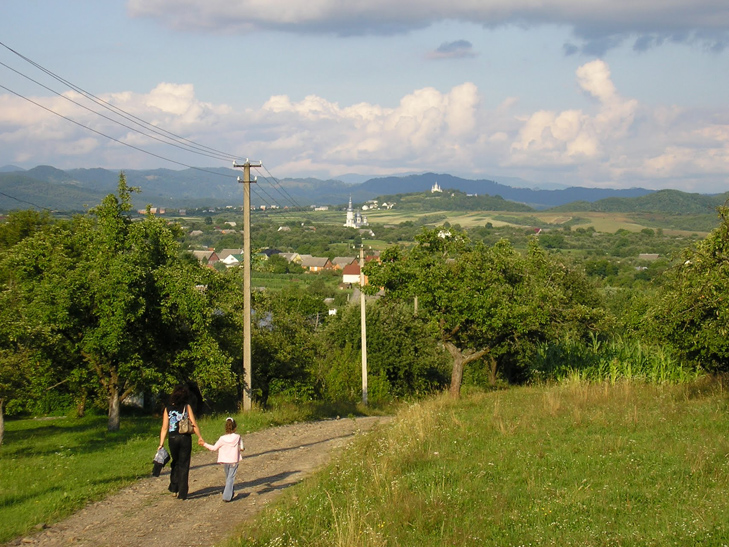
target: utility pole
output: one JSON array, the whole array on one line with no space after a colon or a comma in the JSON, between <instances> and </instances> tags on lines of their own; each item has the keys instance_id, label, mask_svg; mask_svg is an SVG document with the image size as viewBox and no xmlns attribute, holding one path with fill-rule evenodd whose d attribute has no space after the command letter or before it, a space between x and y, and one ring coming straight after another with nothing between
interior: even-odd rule
<instances>
[{"instance_id":1,"label":"utility pole","mask_svg":"<svg viewBox=\"0 0 729 547\"><path fill-rule=\"evenodd\" d=\"M364 250L362 246L360 248L360 258L359 262L360 266L360 294L361 316L361 336L362 358L362 404L366 406L368 405L367 397L368 393L367 376L367 353L366 330L366 310L364 289L365 281L365 277L363 272L364 262Z\"/></svg>"},{"instance_id":2,"label":"utility pole","mask_svg":"<svg viewBox=\"0 0 729 547\"><path fill-rule=\"evenodd\" d=\"M243 208L244 226L244 315L243 348L244 389L243 398L243 411L250 411L252 407L252 376L251 353L251 256L250 223L251 206L250 201L250 186L251 182L250 171L250 167L261 167L262 163L252 164L247 160L242 164L233 163L233 168L243 168L244 178L237 177L238 182L243 184L244 194L244 204Z\"/></svg>"}]
</instances>

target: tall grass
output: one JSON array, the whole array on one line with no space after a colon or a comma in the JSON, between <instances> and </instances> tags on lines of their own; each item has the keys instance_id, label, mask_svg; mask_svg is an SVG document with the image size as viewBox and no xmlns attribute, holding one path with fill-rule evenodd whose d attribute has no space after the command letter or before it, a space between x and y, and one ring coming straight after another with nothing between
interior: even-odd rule
<instances>
[{"instance_id":1,"label":"tall grass","mask_svg":"<svg viewBox=\"0 0 729 547\"><path fill-rule=\"evenodd\" d=\"M684 364L663 347L643 345L638 341L619 338L608 341L602 341L593 336L591 344L585 344L581 341L564 340L557 343L545 344L538 347L533 364L533 372L536 380L555 380L559 382L571 380L614 383L625 380L642 381L659 384L672 383L682 383L694 381L704 373L695 367Z\"/></svg>"},{"instance_id":2,"label":"tall grass","mask_svg":"<svg viewBox=\"0 0 729 547\"><path fill-rule=\"evenodd\" d=\"M729 452L727 396L721 384L703 382L661 386L631 382L575 383L546 387L527 387L498 392L472 394L456 402L444 396L403 410L392 424L362 437L315 479L288 490L283 501L270 509L232 544L249 547L318 546L358 547L364 546L496 545L500 546L553 545L607 546L722 545L729 543Z\"/></svg>"}]
</instances>

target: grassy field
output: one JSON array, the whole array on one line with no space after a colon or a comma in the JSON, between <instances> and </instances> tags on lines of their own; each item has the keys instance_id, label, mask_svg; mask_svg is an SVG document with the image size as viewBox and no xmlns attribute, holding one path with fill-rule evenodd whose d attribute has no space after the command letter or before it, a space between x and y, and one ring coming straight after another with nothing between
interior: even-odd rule
<instances>
[{"instance_id":1,"label":"grassy field","mask_svg":"<svg viewBox=\"0 0 729 547\"><path fill-rule=\"evenodd\" d=\"M71 514L91 501L97 500L151 473L152 461L158 444L161 419L150 417L122 417L120 431L110 433L106 431L107 416L87 416L81 419L61 417L7 421L4 441L0 449L0 545L33 530L38 525L55 522ZM346 415L351 412L356 412L356 408L295 407L282 405L273 412L256 411L236 417L241 432L249 432L272 426L335 415ZM203 433L219 430L220 417L202 417L199 422ZM201 450L195 444L193 450Z\"/></svg>"},{"instance_id":2,"label":"grassy field","mask_svg":"<svg viewBox=\"0 0 729 547\"><path fill-rule=\"evenodd\" d=\"M597 383L567 382L561 385L466 393L459 402L443 395L402 409L391 424L361 437L318 476L290 489L231 545L252 546L305 546L556 545L604 546L729 545L729 395L720 381L703 379L688 384L656 386L638 382ZM37 524L55 521L149 473L159 427L158 419L124 417L120 432L107 433L105 416L89 416L83 419L62 418L9 421L0 456L0 544L33 530ZM290 406L275 413L255 412L239 418L244 432L316 416L322 413ZM201 420L203 431L217 425L218 416Z\"/></svg>"},{"instance_id":3,"label":"grassy field","mask_svg":"<svg viewBox=\"0 0 729 547\"><path fill-rule=\"evenodd\" d=\"M621 228L631 232L638 232L645 228L657 229L661 227L667 235L678 235L705 234L719 222L715 214L700 215L687 215L686 218L675 215L650 215L642 213L566 212L535 211L529 212L479 211L472 212L454 211L435 211L419 212L394 209L390 210L367 210L368 221L372 224L397 224L407 221L416 222L424 216L443 217L437 224L441 224L446 221L467 228L482 226L489 222L496 227L508 225L515 226L532 227L534 218L544 225L558 227L575 218L579 219L576 226L583 228L593 227L597 232L614 233ZM307 212L301 215L299 219L332 224L342 224L342 211L323 211L321 212ZM681 226L692 222L704 226L704 230ZM299 218L296 213L288 213L293 218ZM503 220L508 216L510 221ZM685 222L679 222L683 218Z\"/></svg>"},{"instance_id":4,"label":"grassy field","mask_svg":"<svg viewBox=\"0 0 729 547\"><path fill-rule=\"evenodd\" d=\"M723 545L729 544L729 418L726 392L721 384L706 380L678 386L654 386L641 383L591 384L580 382L551 387L527 387L487 393L473 393L456 402L444 396L408 408L389 426L362 437L314 480L286 490L285 499L270 509L232 545L245 546L395 546L466 545L531 546L554 545L604 546Z\"/></svg>"}]
</instances>

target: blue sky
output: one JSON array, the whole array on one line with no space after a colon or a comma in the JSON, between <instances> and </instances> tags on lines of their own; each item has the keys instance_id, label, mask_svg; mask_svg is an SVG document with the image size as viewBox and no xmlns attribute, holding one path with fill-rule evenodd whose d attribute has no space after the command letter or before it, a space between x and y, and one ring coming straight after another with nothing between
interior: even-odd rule
<instances>
[{"instance_id":1,"label":"blue sky","mask_svg":"<svg viewBox=\"0 0 729 547\"><path fill-rule=\"evenodd\" d=\"M724 0L547 0L398 0L2 0L0 14L0 165L110 168L115 169L229 166L233 158L261 161L275 177L336 177L351 173L370 175L436 171L472 178L521 178L533 183L609 187L674 188L692 192L712 193L729 191L729 3ZM218 152L203 155L149 137L149 131L129 121L131 116ZM81 95L76 86L122 111L127 119Z\"/></svg>"}]
</instances>

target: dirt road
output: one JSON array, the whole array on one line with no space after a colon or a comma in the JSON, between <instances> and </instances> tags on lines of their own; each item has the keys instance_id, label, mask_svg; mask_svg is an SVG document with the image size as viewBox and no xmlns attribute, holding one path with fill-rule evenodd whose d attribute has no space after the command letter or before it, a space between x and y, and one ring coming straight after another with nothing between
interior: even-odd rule
<instances>
[{"instance_id":1,"label":"dirt road","mask_svg":"<svg viewBox=\"0 0 729 547\"><path fill-rule=\"evenodd\" d=\"M244 435L246 450L236 477L236 496L230 504L222 501L223 470L216 463L216 453L208 452L194 455L191 466L189 498L184 501L176 499L168 492L169 465L157 479L150 476L101 501L88 506L68 519L50 526L34 535L16 540L8 545L77 546L131 546L157 547L212 546L230 536L243 522L252 517L286 488L299 482L306 476L328 462L334 452L358 434L371 428L387 418L368 417L295 424ZM183 533L176 522L183 511L190 522Z\"/></svg>"}]
</instances>

